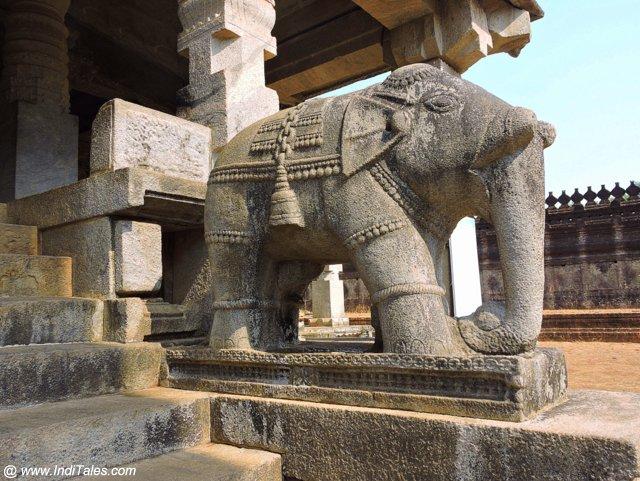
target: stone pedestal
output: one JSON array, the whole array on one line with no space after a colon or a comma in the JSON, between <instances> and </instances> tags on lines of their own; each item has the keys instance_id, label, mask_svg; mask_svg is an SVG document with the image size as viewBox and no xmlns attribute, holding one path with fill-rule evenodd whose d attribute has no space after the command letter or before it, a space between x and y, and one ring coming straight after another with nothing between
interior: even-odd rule
<instances>
[{"instance_id":1,"label":"stone pedestal","mask_svg":"<svg viewBox=\"0 0 640 481\"><path fill-rule=\"evenodd\" d=\"M325 326L340 327L349 325L349 319L345 316L344 299L344 289L343 282L338 275L342 270L342 265L327 265L320 277L311 283L312 318L310 322L310 326Z\"/></svg>"},{"instance_id":2,"label":"stone pedestal","mask_svg":"<svg viewBox=\"0 0 640 481\"><path fill-rule=\"evenodd\" d=\"M640 475L640 394L594 391L570 392L566 401L525 422L518 423L392 410L219 394L211 398L212 441L249 448L264 449L282 454L284 475L293 479L323 481L418 480L441 481L636 481Z\"/></svg>"},{"instance_id":3,"label":"stone pedestal","mask_svg":"<svg viewBox=\"0 0 640 481\"><path fill-rule=\"evenodd\" d=\"M542 349L520 356L439 357L435 356L361 352L369 346L363 343L342 343L332 344L311 343L299 346L307 352L268 353L256 351L222 350L215 351L210 348L186 348L167 351L169 387L236 394L394 409L514 421L522 421L563 400L567 385L565 361L562 352L554 349ZM335 352L308 352L311 349Z\"/></svg>"}]
</instances>

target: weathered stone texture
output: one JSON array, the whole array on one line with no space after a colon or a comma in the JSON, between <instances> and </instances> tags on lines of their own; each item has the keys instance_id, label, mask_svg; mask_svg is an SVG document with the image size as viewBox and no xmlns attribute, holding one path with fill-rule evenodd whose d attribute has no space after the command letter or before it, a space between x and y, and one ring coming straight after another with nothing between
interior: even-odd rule
<instances>
[{"instance_id":1,"label":"weathered stone texture","mask_svg":"<svg viewBox=\"0 0 640 481\"><path fill-rule=\"evenodd\" d=\"M104 340L123 343L143 341L145 336L151 334L151 317L145 301L139 298L125 298L105 301L104 332Z\"/></svg>"},{"instance_id":2,"label":"weathered stone texture","mask_svg":"<svg viewBox=\"0 0 640 481\"><path fill-rule=\"evenodd\" d=\"M177 224L194 228L202 225L206 183L168 176L143 167L131 167L112 172L103 172L64 187L10 203L7 207L11 222L37 226L40 230L90 219L115 214L128 217L146 217L161 218L169 225ZM49 208L43 209L43 204Z\"/></svg>"},{"instance_id":3,"label":"weathered stone texture","mask_svg":"<svg viewBox=\"0 0 640 481\"><path fill-rule=\"evenodd\" d=\"M76 117L60 112L58 108L45 105L36 105L21 101L9 106L4 106L1 125L3 132L0 142L0 152L3 158L0 168L0 173L3 177L0 200L8 201L33 195L75 182L78 178L77 154L78 150L78 121Z\"/></svg>"},{"instance_id":4,"label":"weathered stone texture","mask_svg":"<svg viewBox=\"0 0 640 481\"><path fill-rule=\"evenodd\" d=\"M72 293L72 263L69 257L37 256L18 254L0 254L0 296L48 296L71 297Z\"/></svg>"},{"instance_id":5,"label":"weathered stone texture","mask_svg":"<svg viewBox=\"0 0 640 481\"><path fill-rule=\"evenodd\" d=\"M210 410L208 400L199 394L156 388L126 394L112 395L0 411L0 463L4 466L11 464L20 467L42 466L46 467L78 465L105 467L110 467L160 455L170 451L192 447L208 442L210 437ZM68 477L63 475L45 477L56 480ZM182 466L182 470L188 470L188 466Z\"/></svg>"},{"instance_id":6,"label":"weathered stone texture","mask_svg":"<svg viewBox=\"0 0 640 481\"><path fill-rule=\"evenodd\" d=\"M0 398L0 409L23 405L32 404L125 391L144 389L157 385L161 361L164 354L162 348L156 344L71 343L59 344L0 347L0 384L2 391Z\"/></svg>"},{"instance_id":7,"label":"weathered stone texture","mask_svg":"<svg viewBox=\"0 0 640 481\"><path fill-rule=\"evenodd\" d=\"M162 234L160 225L156 224L134 221L116 220L114 224L115 288L118 295L145 292L156 292L160 290L162 279Z\"/></svg>"},{"instance_id":8,"label":"weathered stone texture","mask_svg":"<svg viewBox=\"0 0 640 481\"><path fill-rule=\"evenodd\" d=\"M475 481L495 479L505 481L585 481L634 481L640 474L640 398L637 394L583 391L571 393L568 401L547 411L535 419L522 423L511 423L379 409L347 407L324 404L219 395L212 398L212 440L219 442L282 453L284 475L303 480L327 481L414 480L445 481Z\"/></svg>"},{"instance_id":9,"label":"weathered stone texture","mask_svg":"<svg viewBox=\"0 0 640 481\"><path fill-rule=\"evenodd\" d=\"M265 0L217 1L193 0L179 3L179 15L183 28L178 40L178 51L189 53L189 85L179 91L178 104L178 115L213 128L213 149L220 149L241 130L256 121L279 110L278 93L265 87L264 60L275 55L275 39L270 35L275 21L275 9L273 3Z\"/></svg>"},{"instance_id":10,"label":"weathered stone texture","mask_svg":"<svg viewBox=\"0 0 640 481\"><path fill-rule=\"evenodd\" d=\"M106 216L42 231L42 251L47 254L69 256L73 261L73 291L76 296L96 298L111 298L115 296L115 277L114 256L112 244L112 229L110 220Z\"/></svg>"},{"instance_id":11,"label":"weathered stone texture","mask_svg":"<svg viewBox=\"0 0 640 481\"><path fill-rule=\"evenodd\" d=\"M211 154L211 130L207 127L170 115L118 99L115 99L102 106L93 124L91 152L91 173L140 166L168 175L202 182L206 182L210 170Z\"/></svg>"},{"instance_id":12,"label":"weathered stone texture","mask_svg":"<svg viewBox=\"0 0 640 481\"><path fill-rule=\"evenodd\" d=\"M375 348L394 353L462 356L477 352L488 354L516 354L532 350L541 327L543 282L544 186L543 150L553 142L553 127L538 121L532 111L504 103L471 83L427 64L415 64L395 70L382 84L337 98L311 100L257 122L240 133L223 149L210 178L205 209L205 238L208 243L215 303L210 345L216 348L275 350L290 343L304 289L326 264L352 262L370 289L380 322L381 340ZM505 305L487 304L472 315L457 321L449 317L446 296L447 239L461 218L471 213L496 220L504 251L502 267L509 296ZM508 157L517 153L517 162Z\"/></svg>"},{"instance_id":13,"label":"weathered stone texture","mask_svg":"<svg viewBox=\"0 0 640 481\"><path fill-rule=\"evenodd\" d=\"M514 421L521 421L532 417L549 406L562 402L566 393L567 379L564 357L560 351L545 348L522 356L467 357L463 358L364 353L360 352L314 352L268 353L198 348L174 348L167 352L168 372L165 384L170 387L234 394L395 409ZM344 344L330 345L311 343L299 345L296 351L313 350L338 351Z\"/></svg>"},{"instance_id":14,"label":"weathered stone texture","mask_svg":"<svg viewBox=\"0 0 640 481\"><path fill-rule=\"evenodd\" d=\"M36 227L10 224L0 224L0 253L5 254L19 254L36 255L38 248L38 233Z\"/></svg>"},{"instance_id":15,"label":"weathered stone texture","mask_svg":"<svg viewBox=\"0 0 640 481\"><path fill-rule=\"evenodd\" d=\"M23 344L35 344L81 342L93 342L102 340L103 328L103 302L98 300L77 298L0 298L0 346Z\"/></svg>"},{"instance_id":16,"label":"weathered stone texture","mask_svg":"<svg viewBox=\"0 0 640 481\"><path fill-rule=\"evenodd\" d=\"M281 457L277 454L263 451L239 448L222 444L208 444L166 454L159 457L143 460L126 466L136 468L135 478L139 481L161 481L166 480L201 481L205 479L209 481L282 481ZM87 476L79 479L86 481L96 481L103 480L103 476Z\"/></svg>"}]
</instances>

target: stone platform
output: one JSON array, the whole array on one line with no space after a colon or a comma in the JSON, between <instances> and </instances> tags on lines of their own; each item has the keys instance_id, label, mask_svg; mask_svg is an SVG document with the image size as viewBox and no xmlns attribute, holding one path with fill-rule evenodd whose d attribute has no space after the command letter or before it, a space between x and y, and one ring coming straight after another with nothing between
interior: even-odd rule
<instances>
[{"instance_id":1,"label":"stone platform","mask_svg":"<svg viewBox=\"0 0 640 481\"><path fill-rule=\"evenodd\" d=\"M640 394L594 391L569 391L566 402L549 409L534 419L518 423L392 410L219 394L211 398L212 441L247 448L263 449L281 454L284 476L299 480L328 481L612 481L640 481Z\"/></svg>"},{"instance_id":2,"label":"stone platform","mask_svg":"<svg viewBox=\"0 0 640 481\"><path fill-rule=\"evenodd\" d=\"M214 351L206 347L186 347L167 350L168 373L163 385L176 388L272 398L289 399L368 407L388 408L499 420L520 421L531 417L546 407L559 403L565 395L567 380L563 353L554 349L539 349L527 355L513 356L442 357L361 352L368 344L340 342L336 344L308 343L303 348L319 350L334 348L343 352L267 352L226 350Z\"/></svg>"}]
</instances>

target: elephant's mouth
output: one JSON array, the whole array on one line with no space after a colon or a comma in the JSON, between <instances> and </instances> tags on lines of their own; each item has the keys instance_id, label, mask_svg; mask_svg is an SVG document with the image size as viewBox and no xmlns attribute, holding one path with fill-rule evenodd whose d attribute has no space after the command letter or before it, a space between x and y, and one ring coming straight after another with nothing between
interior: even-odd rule
<instances>
[{"instance_id":1,"label":"elephant's mouth","mask_svg":"<svg viewBox=\"0 0 640 481\"><path fill-rule=\"evenodd\" d=\"M539 123L534 113L526 108L514 107L505 112L497 113L489 124L482 143L476 153L473 163L473 168L481 168L489 165L507 156L524 150L539 129Z\"/></svg>"}]
</instances>

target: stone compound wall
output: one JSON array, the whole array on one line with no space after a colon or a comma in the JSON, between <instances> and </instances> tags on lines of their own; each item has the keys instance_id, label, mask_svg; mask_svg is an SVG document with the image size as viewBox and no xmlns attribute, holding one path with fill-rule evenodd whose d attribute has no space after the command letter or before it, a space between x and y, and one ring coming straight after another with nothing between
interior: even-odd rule
<instances>
[{"instance_id":1,"label":"stone compound wall","mask_svg":"<svg viewBox=\"0 0 640 481\"><path fill-rule=\"evenodd\" d=\"M610 191L603 185L597 193L589 187L583 194L577 188L570 197L564 190L558 198L550 193L546 200L545 269L545 290L544 309L640 308L640 187L633 182L625 189L618 184ZM502 279L495 233L490 225L483 221L477 221L477 235L483 302L503 299Z\"/></svg>"}]
</instances>

